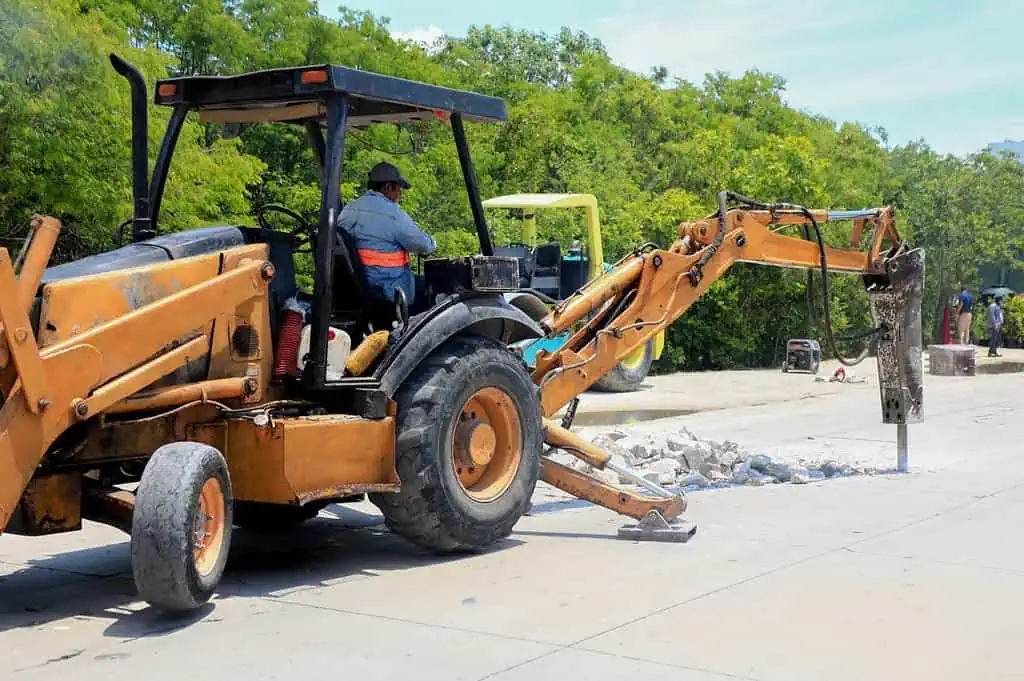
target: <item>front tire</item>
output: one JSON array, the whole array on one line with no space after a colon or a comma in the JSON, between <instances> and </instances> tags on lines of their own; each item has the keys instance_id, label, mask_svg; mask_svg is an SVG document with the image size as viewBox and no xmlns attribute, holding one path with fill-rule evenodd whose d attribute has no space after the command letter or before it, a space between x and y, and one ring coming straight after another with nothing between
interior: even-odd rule
<instances>
[{"instance_id":1,"label":"front tire","mask_svg":"<svg viewBox=\"0 0 1024 681\"><path fill-rule=\"evenodd\" d=\"M482 549L508 536L526 510L539 477L543 426L537 390L522 362L500 343L483 337L465 336L449 340L424 360L398 392L396 467L402 482L400 492L369 496L384 514L388 528L412 542L438 552L472 551Z\"/></svg>"},{"instance_id":2,"label":"front tire","mask_svg":"<svg viewBox=\"0 0 1024 681\"><path fill-rule=\"evenodd\" d=\"M170 611L187 611L197 609L210 598L224 571L230 545L232 522L232 494L227 465L221 453L208 445L190 442L177 442L161 446L148 461L137 490L131 537L131 561L133 577L140 596L152 605Z\"/></svg>"},{"instance_id":3,"label":"front tire","mask_svg":"<svg viewBox=\"0 0 1024 681\"><path fill-rule=\"evenodd\" d=\"M595 383L593 387L597 390L607 392L632 392L640 389L646 379L653 361L655 341L652 339L625 358L609 372Z\"/></svg>"}]
</instances>

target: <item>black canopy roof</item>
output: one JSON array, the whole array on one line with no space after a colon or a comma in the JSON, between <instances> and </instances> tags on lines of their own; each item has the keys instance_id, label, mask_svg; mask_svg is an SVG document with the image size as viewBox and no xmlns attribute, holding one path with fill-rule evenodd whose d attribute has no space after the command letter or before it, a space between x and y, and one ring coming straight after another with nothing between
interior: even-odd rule
<instances>
[{"instance_id":1,"label":"black canopy roof","mask_svg":"<svg viewBox=\"0 0 1024 681\"><path fill-rule=\"evenodd\" d=\"M464 119L482 122L507 121L506 105L502 99L335 65L318 65L261 71L232 76L197 76L158 80L155 104L173 106L182 104L199 111L204 120L215 122L238 122L295 121L324 118L326 111L326 98L341 93L349 96L349 125L362 127L374 123L442 119L459 112Z\"/></svg>"}]
</instances>

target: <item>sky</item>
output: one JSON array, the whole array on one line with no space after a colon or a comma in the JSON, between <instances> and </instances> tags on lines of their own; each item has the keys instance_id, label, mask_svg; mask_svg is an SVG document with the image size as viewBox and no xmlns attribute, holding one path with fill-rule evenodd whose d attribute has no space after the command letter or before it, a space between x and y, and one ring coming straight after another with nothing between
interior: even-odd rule
<instances>
[{"instance_id":1,"label":"sky","mask_svg":"<svg viewBox=\"0 0 1024 681\"><path fill-rule=\"evenodd\" d=\"M614 62L641 73L656 65L666 66L671 76L699 83L706 72L725 71L737 76L752 67L780 75L787 80L785 98L790 105L840 121L852 120L888 131L890 145L922 138L939 152L963 155L999 141L1024 139L1024 4L1024 0L602 0L452 0L432 7L422 0L347 0L347 5L389 18L393 33L404 38L427 39L442 35L461 36L468 26L489 24L555 33L563 26L583 30L602 41ZM322 13L334 16L335 0L319 0Z\"/></svg>"}]
</instances>

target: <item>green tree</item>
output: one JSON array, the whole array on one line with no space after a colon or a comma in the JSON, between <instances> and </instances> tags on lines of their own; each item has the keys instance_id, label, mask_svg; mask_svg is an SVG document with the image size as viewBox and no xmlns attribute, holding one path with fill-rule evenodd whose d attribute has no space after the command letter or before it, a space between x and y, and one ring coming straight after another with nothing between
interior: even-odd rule
<instances>
[{"instance_id":1,"label":"green tree","mask_svg":"<svg viewBox=\"0 0 1024 681\"><path fill-rule=\"evenodd\" d=\"M965 159L941 156L921 143L888 150L885 131L807 114L785 104L785 79L755 70L735 77L715 72L699 83L672 80L662 66L640 75L614 65L599 40L567 28L553 35L504 27L471 27L463 37L448 37L428 48L392 39L387 18L343 7L335 20L321 15L312 0L7 0L0 7L0 174L0 222L9 237L21 234L32 211L55 213L69 226L59 248L63 258L108 247L117 224L130 216L128 87L110 68L106 54L115 50L138 64L149 80L176 74L220 74L314 63L332 63L504 97L510 120L501 126L467 126L479 183L484 196L525 191L594 193L600 202L608 260L615 260L643 242L671 245L680 222L712 214L716 192L726 188L759 199L841 209L896 204L899 228L927 250L926 325L935 332L944 305L957 284L975 281L979 263L1017 266L1024 243L1024 168L1013 159L981 153ZM315 217L320 178L303 130L291 125L202 125L191 117L183 130L163 206L162 229L183 229L213 222L246 222L265 203L280 202ZM821 300L808 304L806 276L801 272L739 265L713 287L671 331L662 369L758 366L777 362L787 336L820 335ZM436 236L442 255L464 254L478 247L449 126L434 122L404 126L378 125L349 135L342 194L349 201L363 189L366 170L381 159L398 164L414 185L402 202L419 223ZM836 276L829 287L836 333L867 328L870 316L858 278ZM544 235L567 246L583 232L580 217L558 212L543 219ZM507 217L492 216L493 239L502 244L517 237L517 224ZM151 109L153 151L166 123L168 110ZM827 223L821 228L828 243L844 244L846 227Z\"/></svg>"},{"instance_id":2,"label":"green tree","mask_svg":"<svg viewBox=\"0 0 1024 681\"><path fill-rule=\"evenodd\" d=\"M131 216L129 87L113 70L107 56L114 51L135 62L151 79L166 73L171 59L159 49L128 47L127 27L119 20L131 12L120 12L113 19L100 9L71 0L56 0L42 5L28 0L10 0L0 5L0 168L0 223L8 240L24 232L31 212L45 212L59 217L66 226L58 248L58 258L77 257L111 245L117 224ZM197 123L189 121L182 133L164 204L165 227L172 230L223 220L240 219L250 214L246 187L257 180L263 166L259 160L242 153L238 142L219 140L209 147ZM166 124L168 111L151 111L151 157Z\"/></svg>"}]
</instances>

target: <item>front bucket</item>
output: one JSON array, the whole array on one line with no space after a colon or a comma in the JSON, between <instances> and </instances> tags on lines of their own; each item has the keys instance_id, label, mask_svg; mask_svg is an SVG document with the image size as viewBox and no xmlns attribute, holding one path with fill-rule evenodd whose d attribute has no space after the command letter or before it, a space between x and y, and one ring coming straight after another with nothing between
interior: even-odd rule
<instances>
[{"instance_id":1,"label":"front bucket","mask_svg":"<svg viewBox=\"0 0 1024 681\"><path fill-rule=\"evenodd\" d=\"M922 323L921 310L923 291L925 258L922 249L915 249L887 261L887 279L881 278L869 282L868 291L874 325L882 329L877 343L877 359L883 424L904 424L923 422L923 388Z\"/></svg>"}]
</instances>

